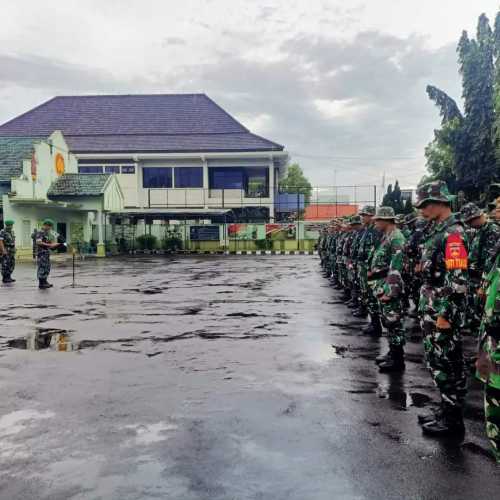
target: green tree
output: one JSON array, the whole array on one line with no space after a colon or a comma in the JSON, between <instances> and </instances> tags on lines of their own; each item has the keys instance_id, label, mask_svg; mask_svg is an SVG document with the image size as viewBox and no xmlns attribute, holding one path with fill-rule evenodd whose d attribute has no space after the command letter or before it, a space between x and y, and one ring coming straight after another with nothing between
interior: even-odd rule
<instances>
[{"instance_id":1,"label":"green tree","mask_svg":"<svg viewBox=\"0 0 500 500\"><path fill-rule=\"evenodd\" d=\"M280 188L282 192L295 193L304 194L305 202L306 206L310 203L312 191L312 186L308 179L305 176L299 164L298 163L294 163L288 166L287 176L280 182Z\"/></svg>"},{"instance_id":2,"label":"green tree","mask_svg":"<svg viewBox=\"0 0 500 500\"><path fill-rule=\"evenodd\" d=\"M388 206L393 208L396 214L404 213L404 203L402 199L402 195L398 179L395 181L394 189L391 183L388 186L387 191L383 199L382 204L384 206Z\"/></svg>"},{"instance_id":3,"label":"green tree","mask_svg":"<svg viewBox=\"0 0 500 500\"><path fill-rule=\"evenodd\" d=\"M500 128L497 123L500 106L500 69L500 13L497 17L494 33L486 15L482 14L479 19L475 39L471 39L466 31L463 32L457 47L459 69L462 79L462 95L464 102L464 111L463 116L455 101L444 92L432 86L427 87L428 96L439 108L442 119L441 128L435 131L435 137L426 149L427 168L429 173L425 180L438 179L446 181L452 191L463 190L469 198L476 198L498 177L495 150L495 144L499 144Z\"/></svg>"}]
</instances>

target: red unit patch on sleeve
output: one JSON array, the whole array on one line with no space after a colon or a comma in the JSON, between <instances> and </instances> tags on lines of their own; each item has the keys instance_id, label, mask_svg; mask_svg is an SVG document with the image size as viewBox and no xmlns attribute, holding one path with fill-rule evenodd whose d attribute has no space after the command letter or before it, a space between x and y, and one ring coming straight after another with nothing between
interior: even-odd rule
<instances>
[{"instance_id":1,"label":"red unit patch on sleeve","mask_svg":"<svg viewBox=\"0 0 500 500\"><path fill-rule=\"evenodd\" d=\"M447 238L445 254L445 262L447 270L453 270L458 269L463 270L467 269L468 265L468 255L462 237L459 233L456 233L451 235Z\"/></svg>"}]
</instances>

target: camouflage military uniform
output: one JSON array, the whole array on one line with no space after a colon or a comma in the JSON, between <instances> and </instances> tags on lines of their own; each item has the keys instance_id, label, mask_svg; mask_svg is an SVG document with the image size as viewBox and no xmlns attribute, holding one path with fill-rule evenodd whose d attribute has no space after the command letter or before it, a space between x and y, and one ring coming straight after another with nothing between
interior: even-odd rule
<instances>
[{"instance_id":1,"label":"camouflage military uniform","mask_svg":"<svg viewBox=\"0 0 500 500\"><path fill-rule=\"evenodd\" d=\"M482 301L478 295L478 291L485 274L492 268L496 257L495 253L497 244L500 239L500 227L492 222L485 222L478 227L473 226L476 230L470 243L469 256L469 278L468 297L469 301L468 314L470 325L476 333L481 320L483 306ZM468 224L484 214L474 203L469 203L462 207L461 214L464 221Z\"/></svg>"},{"instance_id":2,"label":"camouflage military uniform","mask_svg":"<svg viewBox=\"0 0 500 500\"><path fill-rule=\"evenodd\" d=\"M487 298L480 329L479 356L477 367L477 376L484 384L484 399L486 426L486 432L492 446L492 450L496 461L500 464L500 255L499 253L487 277ZM497 250L500 252L500 245Z\"/></svg>"},{"instance_id":3,"label":"camouflage military uniform","mask_svg":"<svg viewBox=\"0 0 500 500\"><path fill-rule=\"evenodd\" d=\"M400 230L396 228L392 232L383 235L380 243L374 251L371 260L371 265L369 277L369 283L374 295L378 300L378 305L382 323L389 333L389 346L394 347L400 347L405 345L405 335L402 320L402 303L403 283L401 274L403 266L403 250L405 242L404 237ZM385 296L390 300L380 301Z\"/></svg>"},{"instance_id":4,"label":"camouflage military uniform","mask_svg":"<svg viewBox=\"0 0 500 500\"><path fill-rule=\"evenodd\" d=\"M465 231L453 215L446 220L435 224L424 246L421 264L423 282L419 306L426 358L433 380L440 391L444 406L462 409L466 393L466 380L462 347L461 329L464 325L466 306L467 279L467 260ZM438 317L444 318L451 324L451 328L443 330L437 327L436 322Z\"/></svg>"},{"instance_id":5,"label":"camouflage military uniform","mask_svg":"<svg viewBox=\"0 0 500 500\"><path fill-rule=\"evenodd\" d=\"M50 255L50 250L47 248L37 244L37 276L38 280L47 280L50 273L51 268ZM39 242L40 241L44 243L52 243L54 238L50 231L39 230L36 235L36 241Z\"/></svg>"},{"instance_id":6,"label":"camouflage military uniform","mask_svg":"<svg viewBox=\"0 0 500 500\"><path fill-rule=\"evenodd\" d=\"M413 232L407 241L405 247L406 264L408 267L408 281L404 280L407 285L409 295L418 310L422 280L420 265L424 244L432 227L432 223L428 222L423 219L420 219L415 222L415 227Z\"/></svg>"},{"instance_id":7,"label":"camouflage military uniform","mask_svg":"<svg viewBox=\"0 0 500 500\"><path fill-rule=\"evenodd\" d=\"M355 216L351 218L352 236L352 240L349 249L348 267L349 279L349 283L351 291L353 307L358 307L360 299L360 287L358 277L358 252L359 244L362 234L361 220L359 216Z\"/></svg>"},{"instance_id":8,"label":"camouflage military uniform","mask_svg":"<svg viewBox=\"0 0 500 500\"><path fill-rule=\"evenodd\" d=\"M15 267L15 256L16 252L15 243L15 236L14 231L11 226L6 226L6 228L0 230L0 241L3 241L3 244L6 251L6 255L0 256L2 277L4 282L11 281L11 276L14 271Z\"/></svg>"},{"instance_id":9,"label":"camouflage military uniform","mask_svg":"<svg viewBox=\"0 0 500 500\"><path fill-rule=\"evenodd\" d=\"M363 231L358 246L358 251L357 255L358 261L358 277L361 299L361 305L370 314L375 316L378 312L378 303L368 282L368 272L371 266L371 259L375 250L379 243L381 236L372 223L366 226ZM371 207L364 207L360 213L363 215L374 215L374 209Z\"/></svg>"}]
</instances>

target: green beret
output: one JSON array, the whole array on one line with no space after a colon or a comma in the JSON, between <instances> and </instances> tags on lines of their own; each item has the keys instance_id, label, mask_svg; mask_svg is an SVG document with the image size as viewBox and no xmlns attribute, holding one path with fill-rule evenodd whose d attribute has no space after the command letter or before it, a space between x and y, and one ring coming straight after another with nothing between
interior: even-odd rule
<instances>
[{"instance_id":1,"label":"green beret","mask_svg":"<svg viewBox=\"0 0 500 500\"><path fill-rule=\"evenodd\" d=\"M12 220L5 220L4 223L5 226L10 226L14 225L14 221Z\"/></svg>"},{"instance_id":2,"label":"green beret","mask_svg":"<svg viewBox=\"0 0 500 500\"><path fill-rule=\"evenodd\" d=\"M52 219L46 218L48 219L43 220L43 225L47 225L53 227L55 227L55 223Z\"/></svg>"}]
</instances>

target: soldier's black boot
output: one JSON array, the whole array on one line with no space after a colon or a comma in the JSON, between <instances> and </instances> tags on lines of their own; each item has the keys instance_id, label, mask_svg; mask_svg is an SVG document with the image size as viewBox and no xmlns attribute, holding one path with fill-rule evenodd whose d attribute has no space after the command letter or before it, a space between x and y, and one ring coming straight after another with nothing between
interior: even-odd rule
<instances>
[{"instance_id":1,"label":"soldier's black boot","mask_svg":"<svg viewBox=\"0 0 500 500\"><path fill-rule=\"evenodd\" d=\"M39 288L42 289L47 289L51 287L52 285L49 284L46 279L39 279Z\"/></svg>"},{"instance_id":2,"label":"soldier's black boot","mask_svg":"<svg viewBox=\"0 0 500 500\"><path fill-rule=\"evenodd\" d=\"M363 305L360 305L357 310L354 311L352 315L353 315L353 317L365 319L368 315L368 313L366 309Z\"/></svg>"},{"instance_id":3,"label":"soldier's black boot","mask_svg":"<svg viewBox=\"0 0 500 500\"><path fill-rule=\"evenodd\" d=\"M370 315L370 323L362 329L362 333L368 335L379 337L382 335L382 327L380 317L377 315Z\"/></svg>"},{"instance_id":4,"label":"soldier's black boot","mask_svg":"<svg viewBox=\"0 0 500 500\"><path fill-rule=\"evenodd\" d=\"M379 366L379 371L382 373L396 373L401 372L405 370L404 353L403 346L390 346L389 359L380 363Z\"/></svg>"},{"instance_id":5,"label":"soldier's black boot","mask_svg":"<svg viewBox=\"0 0 500 500\"><path fill-rule=\"evenodd\" d=\"M427 424L433 422L442 418L443 416L443 407L441 406L437 409L430 412L432 413L424 414L419 414L418 417L418 424L421 425Z\"/></svg>"},{"instance_id":6,"label":"soldier's black boot","mask_svg":"<svg viewBox=\"0 0 500 500\"><path fill-rule=\"evenodd\" d=\"M359 306L357 299L354 297L346 304L349 309L357 309Z\"/></svg>"},{"instance_id":7,"label":"soldier's black boot","mask_svg":"<svg viewBox=\"0 0 500 500\"><path fill-rule=\"evenodd\" d=\"M378 356L375 360L375 363L378 365L382 364L380 363L388 362L391 358L391 351L389 350L386 354Z\"/></svg>"},{"instance_id":8,"label":"soldier's black boot","mask_svg":"<svg viewBox=\"0 0 500 500\"><path fill-rule=\"evenodd\" d=\"M12 283L16 281L15 279L12 279L10 275L8 276L4 276L2 280L3 283Z\"/></svg>"},{"instance_id":9,"label":"soldier's black boot","mask_svg":"<svg viewBox=\"0 0 500 500\"><path fill-rule=\"evenodd\" d=\"M447 436L460 437L464 435L465 429L463 420L462 409L459 407L444 407L441 418L425 424L422 427L424 434L437 437L443 437Z\"/></svg>"}]
</instances>

